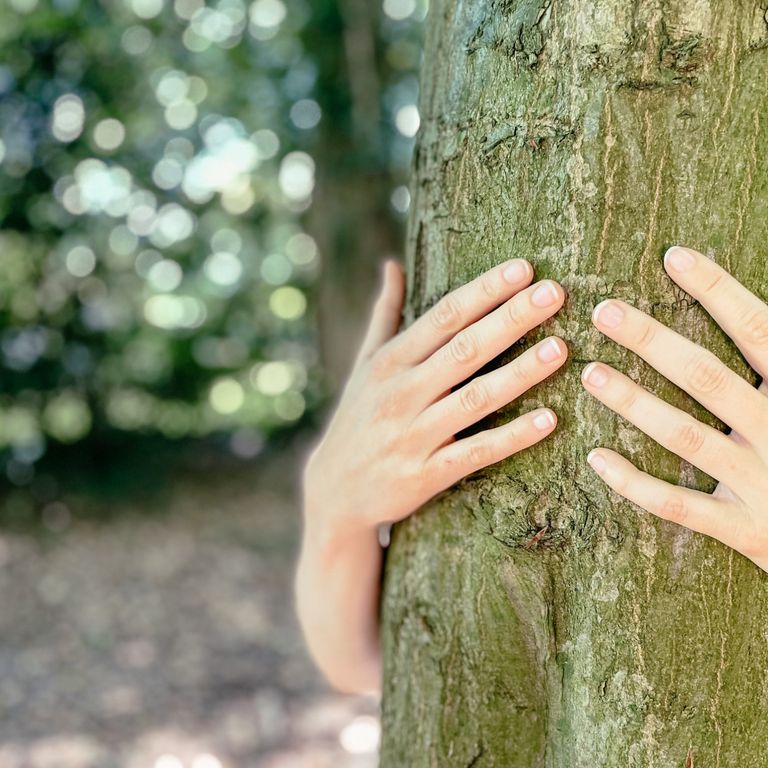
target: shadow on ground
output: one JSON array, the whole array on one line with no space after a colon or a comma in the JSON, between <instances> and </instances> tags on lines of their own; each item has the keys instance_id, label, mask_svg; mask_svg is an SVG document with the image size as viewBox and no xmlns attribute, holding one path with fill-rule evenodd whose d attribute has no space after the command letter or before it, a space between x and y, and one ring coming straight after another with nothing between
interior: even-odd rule
<instances>
[{"instance_id":1,"label":"shadow on ground","mask_svg":"<svg viewBox=\"0 0 768 768\"><path fill-rule=\"evenodd\" d=\"M124 506L106 522L85 521L61 508L49 522L49 533L0 532L0 768L369 768L376 765L377 703L371 698L336 695L322 681L306 655L294 616L291 584L300 522L294 487L302 451L300 443L256 466L222 467L173 477L161 508L150 514Z\"/></svg>"}]
</instances>

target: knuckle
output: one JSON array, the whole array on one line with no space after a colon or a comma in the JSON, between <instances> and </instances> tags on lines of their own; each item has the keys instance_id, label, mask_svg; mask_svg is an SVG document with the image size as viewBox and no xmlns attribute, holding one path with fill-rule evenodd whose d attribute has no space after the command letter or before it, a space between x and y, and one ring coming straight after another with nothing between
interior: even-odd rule
<instances>
[{"instance_id":1,"label":"knuckle","mask_svg":"<svg viewBox=\"0 0 768 768\"><path fill-rule=\"evenodd\" d=\"M688 507L684 499L678 494L673 493L665 497L658 505L655 513L662 518L670 520L679 524L685 524L688 519L689 513Z\"/></svg>"},{"instance_id":2,"label":"knuckle","mask_svg":"<svg viewBox=\"0 0 768 768\"><path fill-rule=\"evenodd\" d=\"M523 308L521 302L515 298L509 301L505 306L506 320L509 325L514 328L518 328L524 325L524 319Z\"/></svg>"},{"instance_id":3,"label":"knuckle","mask_svg":"<svg viewBox=\"0 0 768 768\"><path fill-rule=\"evenodd\" d=\"M487 442L473 441L466 447L464 456L466 464L475 467L483 467L491 463L493 459L491 448Z\"/></svg>"},{"instance_id":4,"label":"knuckle","mask_svg":"<svg viewBox=\"0 0 768 768\"><path fill-rule=\"evenodd\" d=\"M428 314L433 325L437 330L442 332L456 328L460 321L461 313L458 303L453 295L449 294L439 300Z\"/></svg>"},{"instance_id":5,"label":"knuckle","mask_svg":"<svg viewBox=\"0 0 768 768\"><path fill-rule=\"evenodd\" d=\"M768 535L762 530L762 526L757 525L750 517L740 525L736 539L740 542L738 549L744 555L756 561L760 560L764 561L768 552Z\"/></svg>"},{"instance_id":6,"label":"knuckle","mask_svg":"<svg viewBox=\"0 0 768 768\"><path fill-rule=\"evenodd\" d=\"M420 465L418 469L417 485L429 489L433 492L444 488L454 482L469 471L464 464L464 456L454 451L444 450L439 451Z\"/></svg>"},{"instance_id":7,"label":"knuckle","mask_svg":"<svg viewBox=\"0 0 768 768\"><path fill-rule=\"evenodd\" d=\"M725 276L723 272L718 272L710 282L704 287L703 292L705 294L710 294L716 291L721 284Z\"/></svg>"},{"instance_id":8,"label":"knuckle","mask_svg":"<svg viewBox=\"0 0 768 768\"><path fill-rule=\"evenodd\" d=\"M478 346L474 337L471 333L465 332L456 335L447 346L447 353L450 360L461 365L466 365L471 363L477 358L478 352Z\"/></svg>"},{"instance_id":9,"label":"knuckle","mask_svg":"<svg viewBox=\"0 0 768 768\"><path fill-rule=\"evenodd\" d=\"M635 344L637 349L648 349L652 344L657 332L657 328L653 322L645 321L642 325Z\"/></svg>"},{"instance_id":10,"label":"knuckle","mask_svg":"<svg viewBox=\"0 0 768 768\"><path fill-rule=\"evenodd\" d=\"M516 384L518 388L528 389L533 385L535 376L533 368L529 365L524 364L522 358L519 358L508 365L507 372L510 383Z\"/></svg>"},{"instance_id":11,"label":"knuckle","mask_svg":"<svg viewBox=\"0 0 768 768\"><path fill-rule=\"evenodd\" d=\"M491 402L487 386L481 379L474 379L463 387L459 393L459 399L462 409L466 412L472 414L483 413L490 409Z\"/></svg>"},{"instance_id":12,"label":"knuckle","mask_svg":"<svg viewBox=\"0 0 768 768\"><path fill-rule=\"evenodd\" d=\"M762 308L758 310L751 312L743 324L743 335L746 342L753 346L763 349L768 348L768 308Z\"/></svg>"},{"instance_id":13,"label":"knuckle","mask_svg":"<svg viewBox=\"0 0 768 768\"><path fill-rule=\"evenodd\" d=\"M634 410L637 403L639 392L639 388L633 384L625 384L622 388L622 390L617 399L617 409L621 412L628 413Z\"/></svg>"},{"instance_id":14,"label":"knuckle","mask_svg":"<svg viewBox=\"0 0 768 768\"><path fill-rule=\"evenodd\" d=\"M705 436L703 431L698 425L691 423L684 423L673 431L671 442L673 449L676 453L690 455L698 453L705 443Z\"/></svg>"},{"instance_id":15,"label":"knuckle","mask_svg":"<svg viewBox=\"0 0 768 768\"><path fill-rule=\"evenodd\" d=\"M692 389L696 392L709 395L721 395L728 389L728 370L712 353L706 353L698 356L690 366L688 380Z\"/></svg>"},{"instance_id":16,"label":"knuckle","mask_svg":"<svg viewBox=\"0 0 768 768\"><path fill-rule=\"evenodd\" d=\"M492 273L488 273L480 279L480 286L482 291L489 299L494 300L498 299L502 294L502 290L496 275Z\"/></svg>"},{"instance_id":17,"label":"knuckle","mask_svg":"<svg viewBox=\"0 0 768 768\"><path fill-rule=\"evenodd\" d=\"M445 462L441 459L430 459L416 465L412 469L412 476L417 487L428 489L434 489L442 485L442 482L445 476Z\"/></svg>"}]
</instances>

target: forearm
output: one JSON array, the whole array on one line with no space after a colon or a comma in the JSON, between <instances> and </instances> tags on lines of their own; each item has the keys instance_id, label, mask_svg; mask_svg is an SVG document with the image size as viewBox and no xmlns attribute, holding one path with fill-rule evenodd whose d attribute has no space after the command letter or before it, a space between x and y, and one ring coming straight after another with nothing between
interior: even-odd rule
<instances>
[{"instance_id":1,"label":"forearm","mask_svg":"<svg viewBox=\"0 0 768 768\"><path fill-rule=\"evenodd\" d=\"M331 684L346 692L379 691L381 683L381 655L379 639L379 601L382 552L375 528L350 531L329 530L314 520L311 509L305 509L304 533L295 582L297 612L312 656Z\"/></svg>"}]
</instances>

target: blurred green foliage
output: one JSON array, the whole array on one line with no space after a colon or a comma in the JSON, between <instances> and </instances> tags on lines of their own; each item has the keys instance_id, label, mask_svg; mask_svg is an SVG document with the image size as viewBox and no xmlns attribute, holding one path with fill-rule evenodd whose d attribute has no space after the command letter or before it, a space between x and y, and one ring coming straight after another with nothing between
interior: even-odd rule
<instances>
[{"instance_id":1,"label":"blurred green foliage","mask_svg":"<svg viewBox=\"0 0 768 768\"><path fill-rule=\"evenodd\" d=\"M324 256L305 224L317 198L317 175L330 179L323 192L333 194L333 178L340 144L349 168L376 168L385 174L393 219L402 219L409 204L404 180L418 123L416 73L420 55L420 26L427 0L385 0L382 7L351 0L100 0L0 0L0 452L8 479L20 486L32 481L35 466L54 445L125 445L126 436L154 435L171 440L226 434L228 447L243 458L256 455L275 433L303 422L327 396L317 351L313 292ZM373 72L371 94L355 57L362 49Z\"/></svg>"}]
</instances>

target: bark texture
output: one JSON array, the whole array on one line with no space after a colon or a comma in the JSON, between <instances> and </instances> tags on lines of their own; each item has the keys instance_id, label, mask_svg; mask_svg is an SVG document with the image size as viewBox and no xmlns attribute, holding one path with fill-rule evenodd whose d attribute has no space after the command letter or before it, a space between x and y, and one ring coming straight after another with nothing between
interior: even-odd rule
<instances>
[{"instance_id":1,"label":"bark texture","mask_svg":"<svg viewBox=\"0 0 768 768\"><path fill-rule=\"evenodd\" d=\"M407 324L448 291L511 255L530 258L538 276L559 279L569 295L564 311L492 364L505 362L538 339L555 332L568 341L572 359L563 371L478 427L487 428L541 404L551 404L561 417L557 435L529 451L471 476L395 528L388 556L382 605L385 664L382 767L432 766L721 768L768 766L768 575L724 545L640 511L611 493L584 463L587 451L598 444L613 447L659 478L710 491L715 482L652 441L585 393L578 377L587 360L604 360L707 423L726 427L636 357L599 335L590 324L591 308L609 295L625 299L713 351L752 383L756 380L734 346L700 307L665 277L661 254L674 242L698 247L766 299L768 292L768 2L724 0L432 0L422 78L422 129L417 149L407 250L409 289Z\"/></svg>"}]
</instances>

